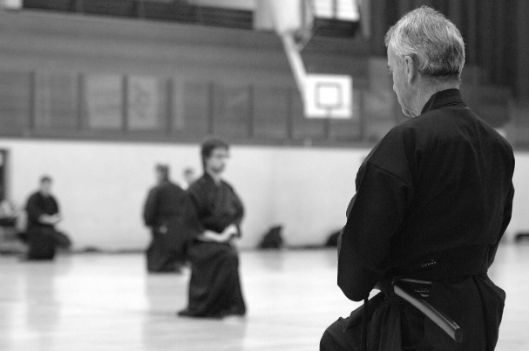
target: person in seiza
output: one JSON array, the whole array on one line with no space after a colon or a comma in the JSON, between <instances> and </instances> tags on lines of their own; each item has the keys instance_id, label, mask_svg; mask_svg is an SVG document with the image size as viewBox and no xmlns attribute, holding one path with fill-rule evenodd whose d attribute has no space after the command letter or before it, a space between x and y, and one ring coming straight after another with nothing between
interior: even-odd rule
<instances>
[{"instance_id":1,"label":"person in seiza","mask_svg":"<svg viewBox=\"0 0 529 351\"><path fill-rule=\"evenodd\" d=\"M192 317L221 318L228 316L243 316L246 312L246 307L241 288L239 273L239 259L237 251L232 242L236 238L241 236L240 226L244 213L243 204L232 186L221 178L229 153L229 145L221 140L208 140L201 145L201 152L204 174L191 185L187 192L190 199L191 215L195 219L188 222L195 227L190 232L194 233L187 247L187 257L191 264L191 274L188 290L188 306L177 314L181 316Z\"/></svg>"},{"instance_id":2,"label":"person in seiza","mask_svg":"<svg viewBox=\"0 0 529 351\"><path fill-rule=\"evenodd\" d=\"M146 225L151 228L151 232L152 238L149 246L146 251L147 271L153 273L161 273L180 272L181 266L185 263L184 246L186 236L184 232L184 222L186 214L187 202L187 197L185 191L179 186L171 181L170 176L170 170L168 166L160 164L155 167L155 171L157 184L149 190L148 195L143 208L143 218Z\"/></svg>"},{"instance_id":3,"label":"person in seiza","mask_svg":"<svg viewBox=\"0 0 529 351\"><path fill-rule=\"evenodd\" d=\"M392 129L374 148L360 167L356 179L356 194L349 206L347 221L342 233L338 261L338 285L349 300L363 301L367 308L354 311L348 318L340 319L326 329L321 339L320 350L442 350L489 351L495 348L504 306L505 293L488 278L487 271L493 261L501 238L511 218L513 193L512 178L514 167L513 151L508 142L484 122L463 102L459 87L465 56L463 39L457 27L438 12L428 7L421 7L405 15L386 33L388 67L393 79L393 87L404 114L410 118ZM423 314L391 291L394 278L421 295L427 302L461 327L463 339L459 344ZM382 291L367 303L366 298L375 287Z\"/></svg>"},{"instance_id":4,"label":"person in seiza","mask_svg":"<svg viewBox=\"0 0 529 351\"><path fill-rule=\"evenodd\" d=\"M39 183L39 189L28 197L25 209L27 213L27 226L26 231L28 248L27 257L28 260L53 260L55 256L57 247L61 243L59 239L64 238L67 242L66 246L70 246L69 240L66 236L58 232L55 227L62 219L58 202L51 192L52 182L52 178L48 176L42 176Z\"/></svg>"}]
</instances>

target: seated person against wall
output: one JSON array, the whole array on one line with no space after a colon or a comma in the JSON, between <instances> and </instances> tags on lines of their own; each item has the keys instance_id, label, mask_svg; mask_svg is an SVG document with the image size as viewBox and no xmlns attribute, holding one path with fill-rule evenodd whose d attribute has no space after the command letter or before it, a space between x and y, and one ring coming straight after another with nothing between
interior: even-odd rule
<instances>
[{"instance_id":1,"label":"seated person against wall","mask_svg":"<svg viewBox=\"0 0 529 351\"><path fill-rule=\"evenodd\" d=\"M0 200L0 226L3 227L14 228L17 222L18 214L16 209L12 202L6 199Z\"/></svg>"},{"instance_id":2,"label":"seated person against wall","mask_svg":"<svg viewBox=\"0 0 529 351\"><path fill-rule=\"evenodd\" d=\"M185 262L184 249L184 236L182 229L187 197L184 190L170 180L169 173L169 167L165 165L157 165L155 169L157 181L157 185L150 189L144 206L143 215L144 223L151 228L152 240L146 252L147 264L147 268L148 272L180 272L180 266Z\"/></svg>"},{"instance_id":3,"label":"seated person against wall","mask_svg":"<svg viewBox=\"0 0 529 351\"><path fill-rule=\"evenodd\" d=\"M55 256L57 247L62 247L69 248L71 244L70 240L62 233L56 230L56 226L62 219L60 212L59 205L56 199L51 193L52 179L48 176L43 176L40 180L39 190L34 193L28 198L26 206L27 218L27 224L26 235L28 247L27 260L52 260Z\"/></svg>"}]
</instances>

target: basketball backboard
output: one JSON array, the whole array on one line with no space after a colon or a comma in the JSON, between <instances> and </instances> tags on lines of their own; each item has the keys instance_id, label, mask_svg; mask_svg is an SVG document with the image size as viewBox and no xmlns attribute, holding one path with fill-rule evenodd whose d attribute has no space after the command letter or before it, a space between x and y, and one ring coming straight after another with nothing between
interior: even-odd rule
<instances>
[{"instance_id":1,"label":"basketball backboard","mask_svg":"<svg viewBox=\"0 0 529 351\"><path fill-rule=\"evenodd\" d=\"M305 116L308 118L326 118L347 119L352 118L352 106L353 102L352 95L353 84L352 77L347 75L310 74L307 74L304 80L305 84L304 95Z\"/></svg>"}]
</instances>

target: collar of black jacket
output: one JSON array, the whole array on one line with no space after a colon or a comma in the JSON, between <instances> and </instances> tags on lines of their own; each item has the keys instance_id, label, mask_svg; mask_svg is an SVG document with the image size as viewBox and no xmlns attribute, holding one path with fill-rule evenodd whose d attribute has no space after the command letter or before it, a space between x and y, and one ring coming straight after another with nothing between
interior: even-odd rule
<instances>
[{"instance_id":1,"label":"collar of black jacket","mask_svg":"<svg viewBox=\"0 0 529 351\"><path fill-rule=\"evenodd\" d=\"M441 108L450 106L465 105L462 99L461 93L460 93L459 89L452 88L454 89L449 89L440 91L431 96L431 97L425 105L422 110L421 115L429 111Z\"/></svg>"}]
</instances>

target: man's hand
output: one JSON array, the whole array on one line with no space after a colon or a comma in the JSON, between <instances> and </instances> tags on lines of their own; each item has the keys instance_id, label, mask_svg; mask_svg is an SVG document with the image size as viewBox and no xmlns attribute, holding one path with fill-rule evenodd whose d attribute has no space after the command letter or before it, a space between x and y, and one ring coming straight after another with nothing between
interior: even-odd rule
<instances>
[{"instance_id":1,"label":"man's hand","mask_svg":"<svg viewBox=\"0 0 529 351\"><path fill-rule=\"evenodd\" d=\"M52 215L43 215L39 217L39 221L43 224L54 225L58 224L62 219L60 215L61 214L56 214Z\"/></svg>"},{"instance_id":2,"label":"man's hand","mask_svg":"<svg viewBox=\"0 0 529 351\"><path fill-rule=\"evenodd\" d=\"M222 235L229 237L229 238L237 236L238 232L238 228L233 224L231 224L223 231Z\"/></svg>"},{"instance_id":3,"label":"man's hand","mask_svg":"<svg viewBox=\"0 0 529 351\"><path fill-rule=\"evenodd\" d=\"M212 231L206 230L203 234L198 237L199 240L207 242L212 242L225 243L230 241L237 235L238 231L237 227L233 224L229 226L221 233L217 233Z\"/></svg>"}]
</instances>

